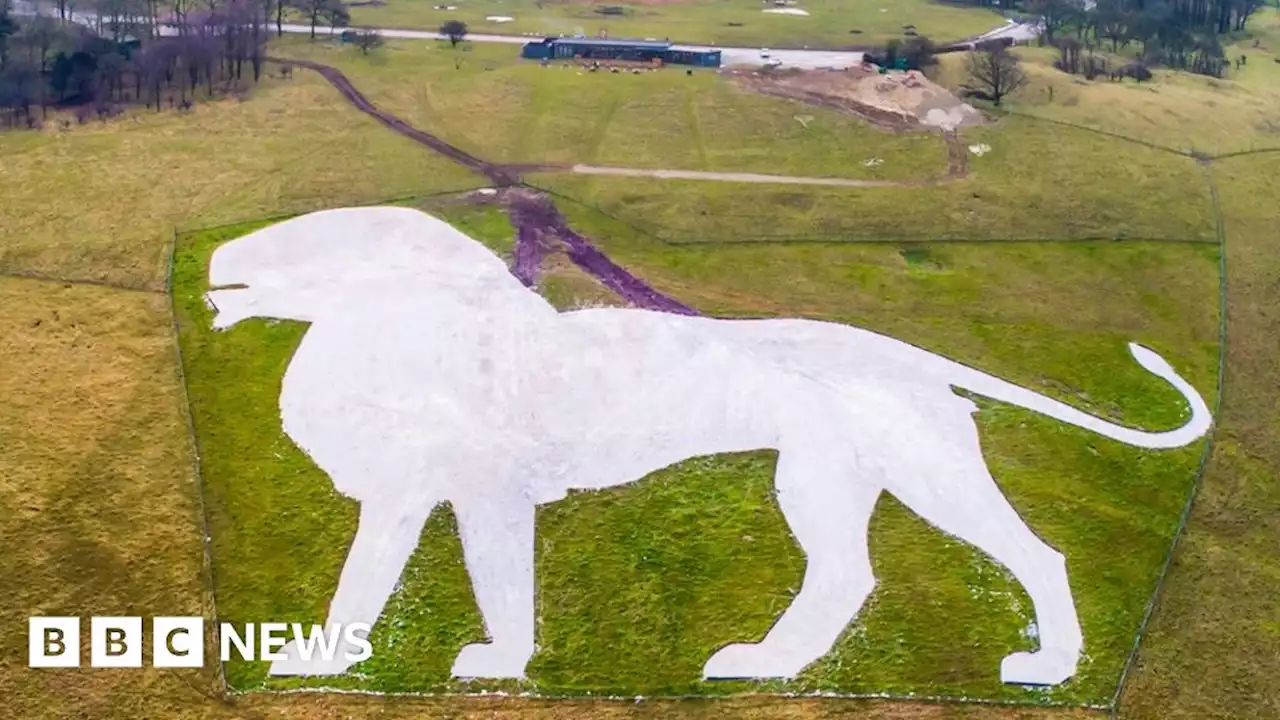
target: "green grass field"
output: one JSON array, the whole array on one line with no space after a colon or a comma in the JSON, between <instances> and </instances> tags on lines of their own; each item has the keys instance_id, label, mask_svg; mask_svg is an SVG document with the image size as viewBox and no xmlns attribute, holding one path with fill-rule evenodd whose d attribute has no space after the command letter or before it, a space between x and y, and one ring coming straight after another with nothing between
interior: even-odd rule
<instances>
[{"instance_id":1,"label":"green grass field","mask_svg":"<svg viewBox=\"0 0 1280 720\"><path fill-rule=\"evenodd\" d=\"M679 181L660 186L648 180L546 173L531 176L531 182L605 212L651 235L675 243L713 243L792 240L867 241L1146 238L1213 242L1212 223L1204 173L1191 160L1084 131L1021 117L1008 117L995 124L964 132L964 142L988 144L991 152L970 159L970 177L933 187L816 188ZM1155 196L1170 201L1156 204L1145 201Z\"/></svg>"},{"instance_id":2,"label":"green grass field","mask_svg":"<svg viewBox=\"0 0 1280 720\"><path fill-rule=\"evenodd\" d=\"M345 72L375 104L469 151L500 162L615 165L624 167L753 172L863 179L922 180L946 173L947 154L940 136L932 133L886 133L846 114L746 92L713 72L697 71L691 77L678 67L640 75L586 72L556 64L545 67L519 59L517 46L475 43L468 52L450 50L447 42L397 41L368 57L334 44L287 38L277 43L279 54L329 63ZM865 163L874 157L883 162L872 168Z\"/></svg>"},{"instance_id":3,"label":"green grass field","mask_svg":"<svg viewBox=\"0 0 1280 720\"><path fill-rule=\"evenodd\" d=\"M365 58L349 48L288 38L279 53L333 64L349 75L373 102L469 151L509 163L589 164L914 181L930 180L946 174L946 148L937 133L884 133L853 117L796 102L754 95L711 73L655 72L637 76L584 73L518 61L510 47L479 44L469 53L453 52L446 43L403 41ZM1014 116L960 133L964 144L990 146L983 156L969 156L970 177L932 187L822 188L583 176L560 172L529 175L529 182L582 202L674 243L794 239L863 240L1146 238L1214 241L1204 172L1188 158L1032 118ZM884 162L867 168L871 157Z\"/></svg>"},{"instance_id":4,"label":"green grass field","mask_svg":"<svg viewBox=\"0 0 1280 720\"><path fill-rule=\"evenodd\" d=\"M1030 604L1003 571L975 551L934 531L886 496L878 509L870 540L880 585L870 605L831 655L792 684L700 683L701 663L726 641L760 638L793 592L804 563L771 499L772 453L689 460L626 488L576 496L539 511L540 650L530 667L529 691L556 694L679 695L774 690L940 695L1107 704L1194 472L1200 447L1153 454L1115 445L1018 410L987 404L979 418L989 461L1002 486L1035 529L1068 555L1089 649L1078 678L1050 693L1001 686L997 671L1002 655L1025 647ZM611 254L658 285L718 316L806 316L854 323L893 334L1135 425L1165 427L1181 421L1177 395L1137 368L1123 348L1133 339L1166 351L1198 388L1213 388L1217 356L1217 248L1164 242L1115 245L1026 244L991 246L674 248L614 233L596 235ZM304 328L294 323L256 321L232 332L213 333L202 297L207 257L218 244L253 227L239 226L183 237L175 266L175 293L212 523L220 614L233 623L265 617L320 622L355 524L355 504L334 494L326 478L280 433L276 399L280 377ZM470 595L450 512L436 512L374 637L375 658L340 680L267 682L263 664L231 663L227 677L237 689L322 685L398 692L462 690L447 678L453 652L484 635ZM467 211L459 224L502 249L509 238L492 211Z\"/></svg>"},{"instance_id":5,"label":"green grass field","mask_svg":"<svg viewBox=\"0 0 1280 720\"><path fill-rule=\"evenodd\" d=\"M434 29L449 19L463 20L474 33L569 35L580 32L593 36L605 29L611 37L666 38L685 43L713 43L726 46L822 47L829 48L862 47L902 35L904 26L914 24L920 33L941 40L954 40L985 32L1003 23L1003 17L989 10L949 5L931 0L803 0L794 6L809 12L807 17L775 15L762 12L767 6L756 0L680 0L608 3L567 0L462 0L438 3L433 0L388 0L383 6L353 8L352 24L379 27ZM597 9L609 6L622 8L624 15L602 15ZM494 16L512 17L514 21L502 23L485 20ZM454 5L455 10L435 10L436 6Z\"/></svg>"}]
</instances>

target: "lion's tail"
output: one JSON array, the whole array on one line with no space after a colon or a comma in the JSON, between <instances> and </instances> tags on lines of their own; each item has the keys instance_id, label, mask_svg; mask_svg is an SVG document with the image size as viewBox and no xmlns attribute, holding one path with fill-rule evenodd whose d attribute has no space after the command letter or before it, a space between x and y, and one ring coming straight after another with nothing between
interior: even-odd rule
<instances>
[{"instance_id":1,"label":"lion's tail","mask_svg":"<svg viewBox=\"0 0 1280 720\"><path fill-rule=\"evenodd\" d=\"M1124 427L1081 411L1066 404L971 368L963 367L960 378L953 380L952 384L980 395L1035 411L1069 424L1093 431L1106 437L1134 446L1153 449L1172 448L1184 446L1203 436L1212 425L1212 414L1200 394L1154 351L1130 342L1129 349L1139 364L1175 387L1191 406L1192 416L1184 425L1176 429L1162 432L1151 432Z\"/></svg>"}]
</instances>

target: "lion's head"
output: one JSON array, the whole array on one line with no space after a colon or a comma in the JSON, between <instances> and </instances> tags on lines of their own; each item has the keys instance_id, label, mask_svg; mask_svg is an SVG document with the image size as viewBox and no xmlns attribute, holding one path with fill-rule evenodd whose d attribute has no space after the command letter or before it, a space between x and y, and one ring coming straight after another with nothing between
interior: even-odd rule
<instances>
[{"instance_id":1,"label":"lion's head","mask_svg":"<svg viewBox=\"0 0 1280 720\"><path fill-rule=\"evenodd\" d=\"M349 315L357 308L376 310L380 303L442 300L470 302L512 302L518 294L524 302L541 300L517 281L495 254L447 223L417 210L393 207L371 207L321 211L284 221L224 244L215 251L210 266L208 299L216 311L214 328L227 328L247 318L264 317L313 322L336 311Z\"/></svg>"}]
</instances>

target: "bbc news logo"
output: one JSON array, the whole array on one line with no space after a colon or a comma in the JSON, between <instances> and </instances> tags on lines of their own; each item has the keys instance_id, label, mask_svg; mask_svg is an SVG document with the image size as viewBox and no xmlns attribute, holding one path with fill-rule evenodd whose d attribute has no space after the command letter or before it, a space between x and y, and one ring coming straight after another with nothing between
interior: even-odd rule
<instances>
[{"instance_id":1,"label":"bbc news logo","mask_svg":"<svg viewBox=\"0 0 1280 720\"><path fill-rule=\"evenodd\" d=\"M220 623L219 657L222 662L231 661L233 651L245 660L283 661L289 658L279 650L292 640L298 659L309 661L316 656L327 662L332 661L341 648L345 660L355 664L372 656L372 647L367 638L371 627L367 623L338 624L324 627L311 625L306 633L301 623L247 623L239 631L232 623ZM92 617L90 623L90 666L96 668L142 668L143 617ZM81 665L81 622L79 617L30 617L28 630L29 668L75 668ZM204 665L204 617L153 617L152 622L152 666L162 668L198 668Z\"/></svg>"}]
</instances>

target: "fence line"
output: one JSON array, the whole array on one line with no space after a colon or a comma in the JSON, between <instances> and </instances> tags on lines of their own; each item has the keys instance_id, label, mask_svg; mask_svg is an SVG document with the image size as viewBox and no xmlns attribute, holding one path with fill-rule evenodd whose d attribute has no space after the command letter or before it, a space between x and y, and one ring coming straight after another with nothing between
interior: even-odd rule
<instances>
[{"instance_id":1,"label":"fence line","mask_svg":"<svg viewBox=\"0 0 1280 720\"><path fill-rule=\"evenodd\" d=\"M162 294L166 291L142 284L132 284L86 278L73 278L35 271L17 270L0 270L0 277L51 283L56 283L105 288L123 291L150 294Z\"/></svg>"},{"instance_id":2,"label":"fence line","mask_svg":"<svg viewBox=\"0 0 1280 720\"><path fill-rule=\"evenodd\" d=\"M1216 245L1216 241L1210 238L1111 237L1101 236L1061 237L1022 236L1004 237L983 237L939 236L924 238L917 236L836 239L820 236L788 236L784 237L765 237L760 239L728 241L702 240L662 240L671 247L690 247L707 246L730 247L808 245L829 245L833 246L854 245L937 244L970 245L993 244L1060 244L1083 243L1155 243L1185 245Z\"/></svg>"},{"instance_id":3,"label":"fence line","mask_svg":"<svg viewBox=\"0 0 1280 720\"><path fill-rule=\"evenodd\" d=\"M1164 558L1152 592L1144 608L1143 615L1121 673L1111 704L1111 717L1118 717L1120 701L1153 616L1174 558L1189 521L1199 489L1210 462L1222 406L1225 382L1228 330L1227 321L1228 306L1227 297L1227 257L1225 223L1221 209L1219 193L1209 161L1202 163L1211 195L1219 246L1219 271L1220 275L1219 300L1219 350L1216 385L1216 393L1213 409L1214 424L1207 435L1194 477L1172 538Z\"/></svg>"},{"instance_id":4,"label":"fence line","mask_svg":"<svg viewBox=\"0 0 1280 720\"><path fill-rule=\"evenodd\" d=\"M393 205L426 201L448 196L459 196L489 187L483 184L478 184L457 189L445 190L422 194L401 195L388 198L349 202L342 207L370 207L384 205ZM207 225L198 225L176 226L175 231L180 235L217 230L250 223L281 221L307 213L320 211L325 208L306 208L263 216L249 217Z\"/></svg>"},{"instance_id":5,"label":"fence line","mask_svg":"<svg viewBox=\"0 0 1280 720\"><path fill-rule=\"evenodd\" d=\"M181 391L181 401L192 457L192 466L201 525L202 566L205 585L205 597L210 625L206 635L212 638L212 647L220 647L215 577L212 548L212 538L205 494L200 445L196 431L185 369L185 357L182 351L176 299L173 290L172 280L178 235L178 227L174 226L171 234L165 283L165 292L169 299L172 339L177 359L177 370ZM215 678L219 691L224 695L229 692L223 664L215 655Z\"/></svg>"},{"instance_id":6,"label":"fence line","mask_svg":"<svg viewBox=\"0 0 1280 720\"><path fill-rule=\"evenodd\" d=\"M1239 157L1280 152L1280 148L1276 147L1270 147L1268 148L1261 148L1246 150L1229 152L1211 156L1209 159L1214 161L1221 160L1231 159Z\"/></svg>"},{"instance_id":7,"label":"fence line","mask_svg":"<svg viewBox=\"0 0 1280 720\"><path fill-rule=\"evenodd\" d=\"M777 245L814 244L845 245L1028 243L1149 242L1190 245L1217 244L1220 249L1220 317L1217 391L1213 410L1215 419L1221 409L1225 369L1226 339L1226 260L1224 224L1216 186L1207 160L1202 162L1208 178L1215 223L1215 239L1090 237L1078 238L973 238L957 237L927 238L836 239L798 236L789 238L746 241L671 240L582 200L526 182L523 186L569 202L670 247ZM835 694L830 696L847 699L879 699L893 701L1074 708L1107 711L1114 716L1154 610L1180 538L1184 534L1197 491L1211 455L1214 434L1211 430L1203 449L1192 485L1152 593L1149 598L1114 694L1108 705L954 697L881 694ZM208 516L205 503L199 445L190 404L172 284L174 258L179 235L222 229L250 223L287 219L310 211L301 211L246 219L214 225L181 229L174 227L164 291L170 298L173 337L178 358L188 432L194 453L193 461L201 510L208 599L216 645L217 621L214 574ZM448 197L460 197L481 187L405 196L355 205L368 206L425 202ZM360 691L360 694L430 697L466 697L456 693L389 693ZM224 694L244 694L228 687L222 662L217 662L217 682ZM532 697L549 700L574 699L574 695L538 694ZM785 693L761 693L761 697L791 697ZM268 693L306 692L315 690L284 691L262 690ZM682 699L686 696L652 697L652 699ZM705 699L709 696L687 696Z\"/></svg>"},{"instance_id":8,"label":"fence line","mask_svg":"<svg viewBox=\"0 0 1280 720\"><path fill-rule=\"evenodd\" d=\"M997 243L1004 244L1027 243L1054 243L1129 242L1201 245L1213 245L1219 243L1215 237L1164 237L1084 235L1079 237L1007 236L967 236L949 235L928 237L919 235L901 236L880 235L876 238L858 238L839 233L823 233L808 235L785 235L759 236L755 239L727 240L685 239L676 238L658 228L646 227L608 211L588 201L526 181L525 186L596 213L638 234L671 247L686 247L711 246L728 247L762 245L799 245L810 244L833 245L925 244L934 243L965 244Z\"/></svg>"},{"instance_id":9,"label":"fence line","mask_svg":"<svg viewBox=\"0 0 1280 720\"><path fill-rule=\"evenodd\" d=\"M1210 157L1190 149L1180 149L1171 147L1091 126L1046 117L1006 108L988 108L993 112L1004 115L1026 118L1047 123L1076 129L1143 146L1148 148L1165 152L1189 159L1198 159Z\"/></svg>"}]
</instances>

